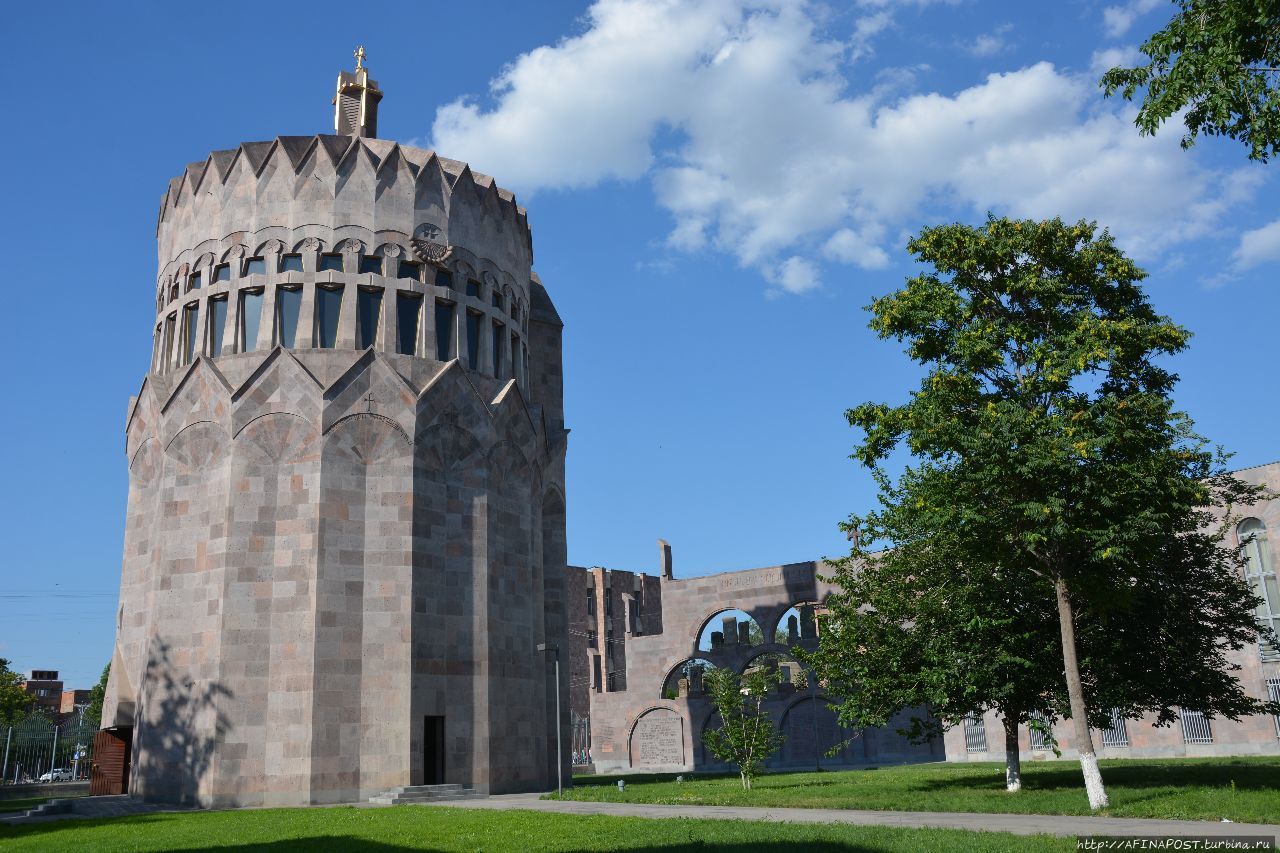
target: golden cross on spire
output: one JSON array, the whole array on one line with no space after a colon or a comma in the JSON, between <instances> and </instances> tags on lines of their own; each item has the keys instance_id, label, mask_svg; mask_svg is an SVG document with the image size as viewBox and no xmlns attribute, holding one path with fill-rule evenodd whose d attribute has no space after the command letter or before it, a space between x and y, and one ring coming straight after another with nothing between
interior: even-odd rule
<instances>
[{"instance_id":1,"label":"golden cross on spire","mask_svg":"<svg viewBox=\"0 0 1280 853\"><path fill-rule=\"evenodd\" d=\"M354 55L357 61L356 68L357 71L362 70L362 63L366 57L365 48L360 44L355 51Z\"/></svg>"}]
</instances>

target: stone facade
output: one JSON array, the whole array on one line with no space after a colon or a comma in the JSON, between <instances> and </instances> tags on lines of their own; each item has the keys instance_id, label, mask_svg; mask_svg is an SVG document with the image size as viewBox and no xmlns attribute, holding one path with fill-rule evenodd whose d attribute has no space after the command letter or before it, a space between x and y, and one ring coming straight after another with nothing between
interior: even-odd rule
<instances>
[{"instance_id":1,"label":"stone facade","mask_svg":"<svg viewBox=\"0 0 1280 853\"><path fill-rule=\"evenodd\" d=\"M571 702L575 716L590 716L592 766L599 772L618 772L632 769L678 771L726 769L702 745L702 732L716 720L713 706L701 688L701 672L708 667L727 667L739 672L763 664L783 670L781 681L764 705L787 739L783 747L767 764L774 768L850 767L942 759L941 743L910 745L890 727L853 732L839 727L819 685L793 660L793 646L814 647L821 628L821 603L830 591L821 563L807 562L679 580L671 573L670 548L661 542L661 576L596 568L570 567L567 584L570 620ZM824 753L847 739L848 743L830 758Z\"/></svg>"},{"instance_id":2,"label":"stone facade","mask_svg":"<svg viewBox=\"0 0 1280 853\"><path fill-rule=\"evenodd\" d=\"M133 728L130 792L151 799L215 805L287 805L361 800L393 786L454 781L492 792L544 789L555 784L555 695L549 660L535 646L564 642L565 458L559 316L532 268L532 245L525 211L491 179L434 153L364 136L279 137L214 153L173 180L160 205L154 360L125 420L129 491L117 635L103 725Z\"/></svg>"},{"instance_id":3,"label":"stone facade","mask_svg":"<svg viewBox=\"0 0 1280 853\"><path fill-rule=\"evenodd\" d=\"M701 733L713 718L712 708L698 688L696 665L685 675L680 666L691 659L740 672L775 654L785 663L791 646L812 647L822 629L822 603L831 590L822 563L808 562L675 581L669 546L661 541L659 576L596 568L568 568L569 651L572 713L590 719L592 763L597 771L722 769L701 745ZM840 730L819 689L811 689L809 679L792 679L771 696L766 706L788 741L769 764L774 767L851 766L933 760L964 761L1004 761L1003 723L996 714L948 731L941 739L925 745L910 745L890 727L855 732ZM1190 714L1186 723L1157 729L1150 718L1128 721L1106 733L1094 732L1094 746L1101 757L1151 757L1280 754L1280 718L1257 716L1235 721L1216 718L1203 723ZM1256 697L1280 700L1280 649L1251 645L1229 655L1242 685ZM1280 496L1237 511L1236 527L1249 517L1261 522L1273 591L1277 589L1275 555L1280 553ZM1280 495L1280 462L1236 472L1243 481L1267 486L1273 495ZM1053 759L1053 752L1024 727L1021 737L1024 760ZM1077 757L1070 722L1059 722L1053 730L1064 760ZM818 755L852 737L834 759ZM1228 535L1232 545L1243 544L1238 532ZM1280 614L1280 595L1273 594L1272 607Z\"/></svg>"}]
</instances>

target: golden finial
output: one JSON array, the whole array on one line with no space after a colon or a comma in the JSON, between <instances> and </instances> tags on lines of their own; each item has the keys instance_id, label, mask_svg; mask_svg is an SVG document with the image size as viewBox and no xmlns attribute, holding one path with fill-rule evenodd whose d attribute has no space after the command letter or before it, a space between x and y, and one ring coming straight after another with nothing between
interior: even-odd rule
<instances>
[{"instance_id":1,"label":"golden finial","mask_svg":"<svg viewBox=\"0 0 1280 853\"><path fill-rule=\"evenodd\" d=\"M354 55L357 61L356 66L356 71L362 70L362 63L366 57L365 48L360 44L355 51Z\"/></svg>"}]
</instances>

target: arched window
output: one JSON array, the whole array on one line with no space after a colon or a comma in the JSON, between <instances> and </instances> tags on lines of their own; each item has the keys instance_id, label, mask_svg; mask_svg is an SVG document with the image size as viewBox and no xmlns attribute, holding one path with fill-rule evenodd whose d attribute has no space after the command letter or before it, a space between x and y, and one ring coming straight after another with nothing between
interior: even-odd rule
<instances>
[{"instance_id":1,"label":"arched window","mask_svg":"<svg viewBox=\"0 0 1280 853\"><path fill-rule=\"evenodd\" d=\"M1280 634L1280 582L1277 578L1265 524L1257 518L1247 518L1237 526L1237 535L1245 567L1246 580L1252 592L1262 600L1257 609L1257 617L1261 626L1270 630L1275 634ZM1260 639L1260 649L1263 659L1280 659L1280 647L1273 636Z\"/></svg>"}]
</instances>

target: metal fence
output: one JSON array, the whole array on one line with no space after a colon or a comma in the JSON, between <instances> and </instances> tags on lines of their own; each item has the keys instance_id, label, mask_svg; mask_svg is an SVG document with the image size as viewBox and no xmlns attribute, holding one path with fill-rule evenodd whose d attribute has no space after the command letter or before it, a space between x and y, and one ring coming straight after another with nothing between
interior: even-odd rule
<instances>
[{"instance_id":1,"label":"metal fence","mask_svg":"<svg viewBox=\"0 0 1280 853\"><path fill-rule=\"evenodd\" d=\"M1126 722L1117 710L1113 709L1110 718L1110 727L1101 730L1101 739L1103 747L1129 747Z\"/></svg>"},{"instance_id":2,"label":"metal fence","mask_svg":"<svg viewBox=\"0 0 1280 853\"><path fill-rule=\"evenodd\" d=\"M1201 711L1182 710L1180 714L1182 728L1185 744L1208 744L1213 742L1213 736L1210 722Z\"/></svg>"},{"instance_id":3,"label":"metal fence","mask_svg":"<svg viewBox=\"0 0 1280 853\"><path fill-rule=\"evenodd\" d=\"M93 740L98 728L98 721L80 714L59 725L40 714L33 714L16 725L3 730L3 759L0 763L0 784L18 784L42 781L42 777L49 776L45 781L85 780L89 778Z\"/></svg>"},{"instance_id":4,"label":"metal fence","mask_svg":"<svg viewBox=\"0 0 1280 853\"><path fill-rule=\"evenodd\" d=\"M984 752L988 750L985 728L985 722L983 718L972 715L965 718L963 726L967 752Z\"/></svg>"}]
</instances>

